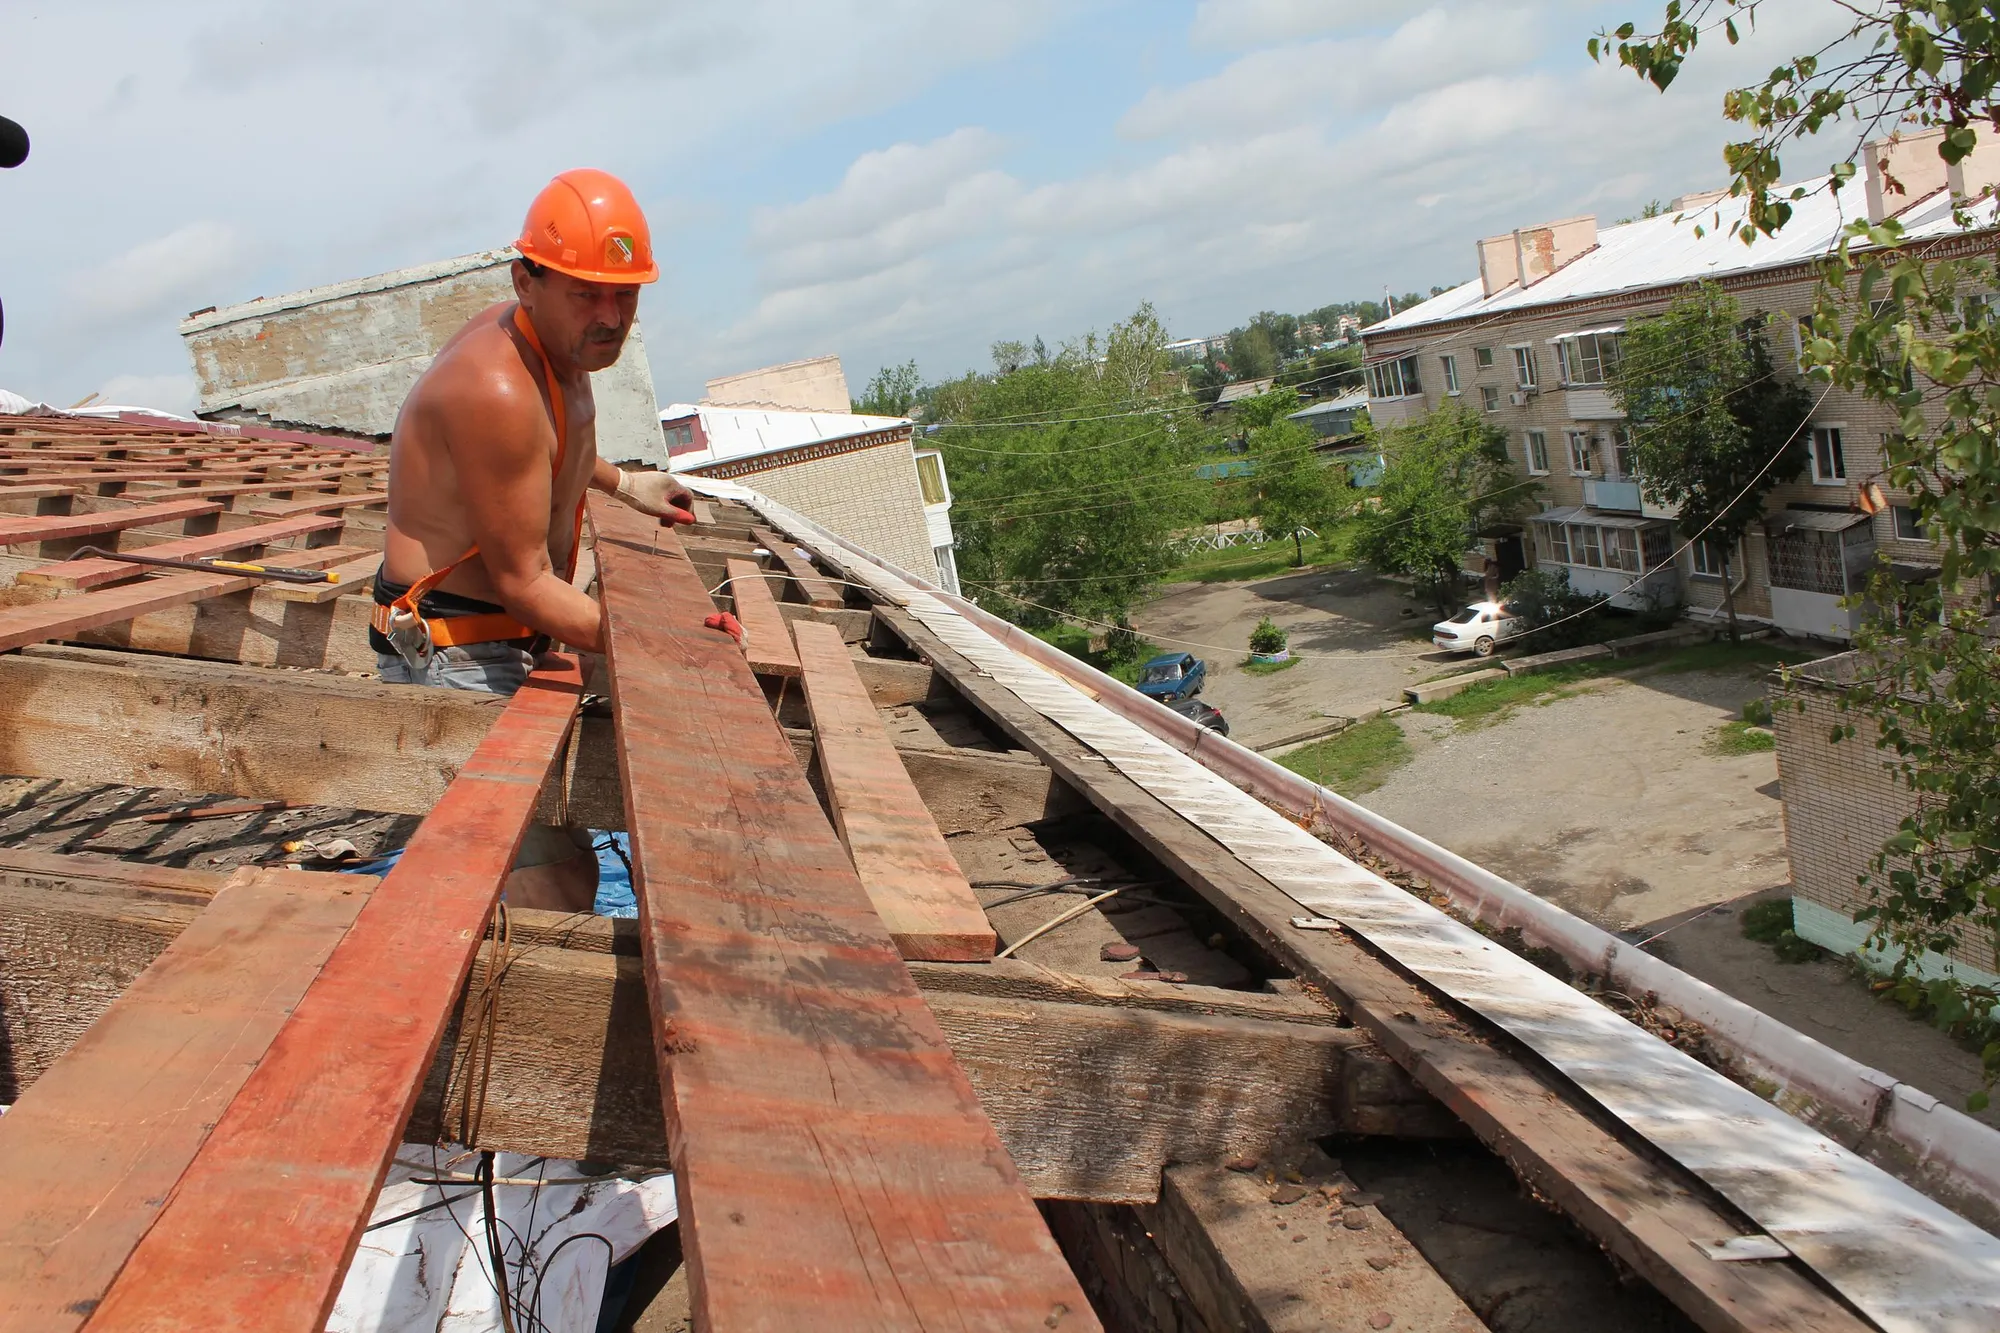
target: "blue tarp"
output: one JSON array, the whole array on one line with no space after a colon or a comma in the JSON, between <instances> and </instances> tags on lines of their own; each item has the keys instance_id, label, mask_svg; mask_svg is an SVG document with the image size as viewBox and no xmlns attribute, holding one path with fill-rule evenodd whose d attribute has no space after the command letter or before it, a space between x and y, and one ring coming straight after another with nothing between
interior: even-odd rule
<instances>
[{"instance_id":1,"label":"blue tarp","mask_svg":"<svg viewBox=\"0 0 2000 1333\"><path fill-rule=\"evenodd\" d=\"M593 909L596 914L612 917L636 917L636 900L625 858L630 855L629 840L626 834L591 829L592 842L596 849L599 866L599 881ZM401 859L401 848L385 856L363 864L346 868L346 873L384 875Z\"/></svg>"}]
</instances>

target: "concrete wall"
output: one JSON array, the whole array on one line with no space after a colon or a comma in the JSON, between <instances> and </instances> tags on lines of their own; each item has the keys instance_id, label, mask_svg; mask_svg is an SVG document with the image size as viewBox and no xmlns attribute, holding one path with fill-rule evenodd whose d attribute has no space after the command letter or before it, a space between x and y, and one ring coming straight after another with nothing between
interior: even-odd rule
<instances>
[{"instance_id":1,"label":"concrete wall","mask_svg":"<svg viewBox=\"0 0 2000 1333\"><path fill-rule=\"evenodd\" d=\"M254 419L378 438L388 437L406 395L442 345L481 309L511 298L510 251L490 251L387 274L256 301L192 316L180 326L200 388L199 414L218 419ZM640 330L636 325L618 364L593 376L600 453L614 461L666 463L651 376Z\"/></svg>"},{"instance_id":2,"label":"concrete wall","mask_svg":"<svg viewBox=\"0 0 2000 1333\"><path fill-rule=\"evenodd\" d=\"M703 405L722 407L767 407L801 411L849 413L854 409L839 357L829 355L708 380Z\"/></svg>"},{"instance_id":3,"label":"concrete wall","mask_svg":"<svg viewBox=\"0 0 2000 1333\"><path fill-rule=\"evenodd\" d=\"M1854 658L1848 654L1802 669L1820 676L1774 691L1773 716L1797 934L1843 955L1862 949L1869 927L1853 921L1853 914L1871 902L1869 891L1858 882L1880 849L1914 807L1914 795L1897 781L1890 766L1894 754L1876 748L1877 731L1867 718L1838 709L1838 688ZM1928 954L1926 962L1931 971L1950 967L1968 979L1994 983L1992 949L1960 944L1947 959ZM1850 723L1858 730L1853 738L1835 742L1830 739L1835 726Z\"/></svg>"},{"instance_id":4,"label":"concrete wall","mask_svg":"<svg viewBox=\"0 0 2000 1333\"><path fill-rule=\"evenodd\" d=\"M938 577L911 442L902 440L752 472L731 472L731 478L755 489L918 576L933 580Z\"/></svg>"}]
</instances>

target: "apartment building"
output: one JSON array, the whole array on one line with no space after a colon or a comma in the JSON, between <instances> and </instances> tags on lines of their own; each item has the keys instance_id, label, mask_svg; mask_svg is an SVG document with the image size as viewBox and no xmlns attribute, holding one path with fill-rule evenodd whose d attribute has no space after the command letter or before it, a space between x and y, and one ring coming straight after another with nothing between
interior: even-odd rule
<instances>
[{"instance_id":1,"label":"apartment building","mask_svg":"<svg viewBox=\"0 0 2000 1333\"><path fill-rule=\"evenodd\" d=\"M1678 605L1697 617L1719 615L1724 598L1722 550L1676 532L1673 510L1652 502L1632 465L1631 430L1605 385L1625 331L1700 281L1714 282L1733 295L1747 315L1763 312L1778 373L1797 375L1798 321L1813 310L1821 261L1855 212L1898 217L1910 238L1931 242L1939 259L1993 245L1993 227L1967 233L1953 219L1952 202L2000 181L2000 145L1981 148L1955 169L1943 166L1931 134L1867 145L1864 178L1837 196L1821 188L1799 201L1781 234L1746 245L1735 235L1745 205L1719 192L1677 198L1662 216L1601 228L1593 216L1574 217L1478 241L1479 277L1364 330L1370 418L1385 428L1456 402L1502 429L1522 478L1538 483L1540 506L1518 534L1489 536L1487 551L1505 567L1565 568L1574 587L1630 609ZM1893 410L1834 388L1818 399L1811 420L1809 466L1767 496L1764 517L1728 560L1738 614L1792 632L1834 639L1850 638L1860 613L1841 601L1861 588L1879 552L1898 564L1935 568L1940 556L1902 504L1869 516L1858 504L1861 485L1881 479L1884 437L1897 426Z\"/></svg>"}]
</instances>

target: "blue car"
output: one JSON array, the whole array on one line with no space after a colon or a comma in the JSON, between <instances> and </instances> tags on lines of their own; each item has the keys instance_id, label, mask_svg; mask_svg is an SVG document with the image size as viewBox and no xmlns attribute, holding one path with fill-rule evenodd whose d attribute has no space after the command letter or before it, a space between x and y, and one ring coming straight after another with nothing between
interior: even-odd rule
<instances>
[{"instance_id":1,"label":"blue car","mask_svg":"<svg viewBox=\"0 0 2000 1333\"><path fill-rule=\"evenodd\" d=\"M1198 695L1205 683L1206 666L1204 661L1185 651L1160 655L1145 663L1140 670L1137 687L1143 694L1169 704Z\"/></svg>"}]
</instances>

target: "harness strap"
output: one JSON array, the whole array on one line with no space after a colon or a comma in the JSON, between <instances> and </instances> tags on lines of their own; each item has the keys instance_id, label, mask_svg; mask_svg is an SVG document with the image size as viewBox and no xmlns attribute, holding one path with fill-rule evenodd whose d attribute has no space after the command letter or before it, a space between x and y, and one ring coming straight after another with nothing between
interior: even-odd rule
<instances>
[{"instance_id":1,"label":"harness strap","mask_svg":"<svg viewBox=\"0 0 2000 1333\"><path fill-rule=\"evenodd\" d=\"M413 582L405 594L386 606L376 605L370 620L376 630L388 637L397 623L414 620L431 646L441 647L533 637L536 631L502 612L430 620L421 615L421 600L463 564L481 553L477 542L456 559ZM550 474L552 483L558 479L567 456L568 442L566 407L562 388L534 326L517 303L510 314L512 323L540 359L558 445ZM579 496L573 520L573 532L564 574L565 581L573 579L579 555L587 496Z\"/></svg>"}]
</instances>

